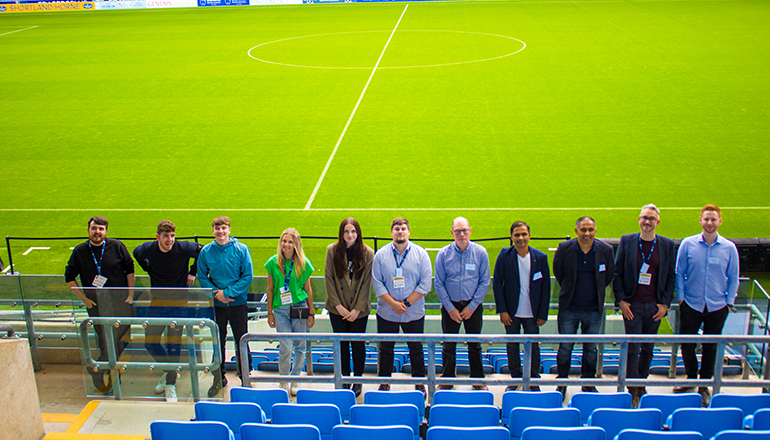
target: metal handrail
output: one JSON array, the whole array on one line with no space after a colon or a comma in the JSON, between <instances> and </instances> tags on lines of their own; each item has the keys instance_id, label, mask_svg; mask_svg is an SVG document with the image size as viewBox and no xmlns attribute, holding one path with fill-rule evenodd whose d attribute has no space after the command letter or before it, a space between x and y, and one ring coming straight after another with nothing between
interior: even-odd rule
<instances>
[{"instance_id":1,"label":"metal handrail","mask_svg":"<svg viewBox=\"0 0 770 440\"><path fill-rule=\"evenodd\" d=\"M128 369L175 369L179 371L201 371L208 372L220 369L221 359L219 344L219 329L215 322L206 318L158 318L136 317L90 317L80 323L80 339L82 346L81 354L82 362L85 366L95 372L101 369L109 369L112 377L114 395L116 400L122 400L121 382L115 376L117 370L124 371ZM103 325L105 341L114 341L114 329L122 325L141 325L145 327L152 325L171 325L183 325L186 329L188 360L187 364L170 362L150 362L118 361L115 344L111 343L106 343L108 361L96 361L91 354L90 340L87 329L97 325ZM193 329L194 325L201 329L208 327L211 332L213 346L211 363L198 363ZM193 398L197 399L201 398L199 383L197 374L190 374Z\"/></svg>"},{"instance_id":2,"label":"metal handrail","mask_svg":"<svg viewBox=\"0 0 770 440\"><path fill-rule=\"evenodd\" d=\"M340 341L383 342L415 342L428 343L427 378L355 377L354 382L376 384L384 381L400 384L427 384L430 404L436 386L443 384L472 384L485 383L491 385L522 385L526 388L532 385L586 385L601 386L616 385L619 392L627 386L713 386L715 394L724 386L747 387L770 387L770 380L726 380L722 378L723 366L721 362L716 362L713 379L674 379L662 380L626 378L626 359L629 343L717 343L717 359L723 359L726 344L759 343L769 342L765 336L707 335L534 335L464 335L418 334L308 333L246 333L238 344L241 352L247 352L249 341L297 340L326 341L333 344L334 370L333 382L336 388L340 388L343 381L350 382L353 378L341 376ZM618 374L617 379L582 378L578 379L552 379L534 378L530 376L532 357L532 343L557 343L561 342L615 344L620 345ZM512 343L523 344L522 377L509 379L455 378L437 378L435 374L436 362L435 355L437 343L452 342L458 343L475 342L490 345ZM321 379L311 376L273 375L253 378L250 374L242 376L243 385L248 387L252 381L261 382L329 382L327 376ZM241 371L250 371L248 356L241 356Z\"/></svg>"}]
</instances>

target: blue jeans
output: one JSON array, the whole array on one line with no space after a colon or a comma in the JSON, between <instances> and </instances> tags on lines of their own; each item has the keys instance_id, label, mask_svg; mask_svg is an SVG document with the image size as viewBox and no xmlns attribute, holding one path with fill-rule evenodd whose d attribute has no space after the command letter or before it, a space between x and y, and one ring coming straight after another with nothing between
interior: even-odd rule
<instances>
[{"instance_id":1,"label":"blue jeans","mask_svg":"<svg viewBox=\"0 0 770 440\"><path fill-rule=\"evenodd\" d=\"M558 312L557 322L559 334L576 334L579 326L583 335L593 334L598 334L601 326L601 313L597 310L576 310L569 309ZM595 378L597 370L597 355L598 351L595 343L584 343L581 367L581 378ZM557 378L567 378L569 374L570 368L572 351L574 347L574 343L560 343L557 355Z\"/></svg>"},{"instance_id":2,"label":"blue jeans","mask_svg":"<svg viewBox=\"0 0 770 440\"><path fill-rule=\"evenodd\" d=\"M297 340L279 339L280 348L279 363L279 374L284 375L289 374L290 364L291 366L291 375L299 375L301 372L305 363L306 351L306 340ZM273 309L275 319L276 331L284 333L293 332L307 333L309 330L307 326L307 320L294 319L290 319L290 305L282 305L281 307ZM293 345L294 359L293 365L291 364L292 352L290 345ZM299 306L305 306L307 302L303 301L295 305Z\"/></svg>"}]
</instances>

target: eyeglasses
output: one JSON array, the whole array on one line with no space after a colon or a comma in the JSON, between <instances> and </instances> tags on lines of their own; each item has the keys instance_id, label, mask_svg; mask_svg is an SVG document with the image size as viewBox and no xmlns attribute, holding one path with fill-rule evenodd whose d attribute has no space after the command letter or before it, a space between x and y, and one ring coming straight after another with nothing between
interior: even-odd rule
<instances>
[{"instance_id":1,"label":"eyeglasses","mask_svg":"<svg viewBox=\"0 0 770 440\"><path fill-rule=\"evenodd\" d=\"M458 235L462 235L467 234L470 232L470 229L456 229L452 232Z\"/></svg>"},{"instance_id":2,"label":"eyeglasses","mask_svg":"<svg viewBox=\"0 0 770 440\"><path fill-rule=\"evenodd\" d=\"M654 222L658 220L659 219L655 217L645 216L640 216L640 220L641 219L645 221Z\"/></svg>"}]
</instances>

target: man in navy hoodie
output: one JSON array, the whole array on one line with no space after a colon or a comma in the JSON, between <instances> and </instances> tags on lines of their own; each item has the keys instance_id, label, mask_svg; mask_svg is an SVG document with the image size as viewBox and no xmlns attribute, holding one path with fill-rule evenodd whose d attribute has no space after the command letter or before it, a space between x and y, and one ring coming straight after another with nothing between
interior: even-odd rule
<instances>
[{"instance_id":1,"label":"man in navy hoodie","mask_svg":"<svg viewBox=\"0 0 770 440\"><path fill-rule=\"evenodd\" d=\"M209 397L215 397L227 383L225 372L225 347L228 321L233 331L236 348L237 368L240 376L240 363L241 355L238 345L241 338L248 330L248 318L247 291L253 280L253 265L248 247L230 236L230 218L220 215L212 222L212 231L216 241L203 247L198 258L198 272L199 282L202 287L213 289L216 321L219 328L221 361L220 374L215 373L213 383L208 392Z\"/></svg>"}]
</instances>

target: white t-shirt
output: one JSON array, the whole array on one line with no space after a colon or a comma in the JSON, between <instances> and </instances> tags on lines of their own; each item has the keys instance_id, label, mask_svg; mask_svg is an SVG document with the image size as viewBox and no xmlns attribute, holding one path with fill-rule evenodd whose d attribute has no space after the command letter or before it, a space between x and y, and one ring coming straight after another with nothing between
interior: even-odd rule
<instances>
[{"instance_id":1,"label":"white t-shirt","mask_svg":"<svg viewBox=\"0 0 770 440\"><path fill-rule=\"evenodd\" d=\"M514 317L521 318L533 318L530 296L530 282L531 266L529 252L525 257L521 257L517 252L520 285L520 289L518 307Z\"/></svg>"}]
</instances>

